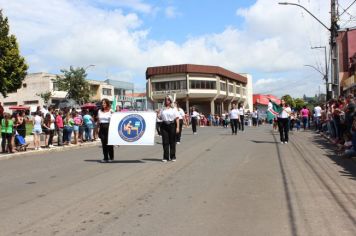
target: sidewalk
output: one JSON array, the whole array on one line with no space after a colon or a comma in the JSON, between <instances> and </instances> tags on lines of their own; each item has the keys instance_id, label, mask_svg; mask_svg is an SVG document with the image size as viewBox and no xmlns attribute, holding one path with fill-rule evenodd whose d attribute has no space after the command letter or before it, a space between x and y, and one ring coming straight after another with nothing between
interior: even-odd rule
<instances>
[{"instance_id":1,"label":"sidewalk","mask_svg":"<svg viewBox=\"0 0 356 236\"><path fill-rule=\"evenodd\" d=\"M78 145L71 144L73 145L58 146L57 143L57 136L54 136L53 140L54 146L55 147L49 148L45 148L43 144L44 144L44 140L40 142L42 149L40 150L35 150L33 140L33 135L28 135L30 136L26 136L26 143L28 144L27 149L26 151L16 151L15 147L14 149L14 153L1 153L0 151L0 161L10 159L17 156L21 156L22 155L32 153L30 154L49 152L55 152L72 149L76 149L88 146L94 146L99 144L100 143L100 139L95 140L97 141L80 143L76 144Z\"/></svg>"}]
</instances>

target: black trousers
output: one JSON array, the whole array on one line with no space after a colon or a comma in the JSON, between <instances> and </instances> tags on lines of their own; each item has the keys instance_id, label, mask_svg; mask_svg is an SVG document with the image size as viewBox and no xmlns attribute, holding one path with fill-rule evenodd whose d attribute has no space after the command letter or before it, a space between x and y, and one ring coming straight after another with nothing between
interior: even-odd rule
<instances>
[{"instance_id":1,"label":"black trousers","mask_svg":"<svg viewBox=\"0 0 356 236\"><path fill-rule=\"evenodd\" d=\"M231 124L232 134L237 134L238 123L238 119L230 119Z\"/></svg>"},{"instance_id":2,"label":"black trousers","mask_svg":"<svg viewBox=\"0 0 356 236\"><path fill-rule=\"evenodd\" d=\"M244 131L244 115L240 115L239 129L240 131Z\"/></svg>"},{"instance_id":3,"label":"black trousers","mask_svg":"<svg viewBox=\"0 0 356 236\"><path fill-rule=\"evenodd\" d=\"M179 119L179 133L176 134L176 142L180 142L181 140L181 136L183 123L183 119Z\"/></svg>"},{"instance_id":4,"label":"black trousers","mask_svg":"<svg viewBox=\"0 0 356 236\"><path fill-rule=\"evenodd\" d=\"M289 129L289 119L287 118L278 118L278 124L280 135L280 141L283 142L287 142L289 141L288 137Z\"/></svg>"},{"instance_id":5,"label":"black trousers","mask_svg":"<svg viewBox=\"0 0 356 236\"><path fill-rule=\"evenodd\" d=\"M192 120L192 127L193 133L196 133L197 131L196 127L197 125L197 118L196 117L192 117L191 122Z\"/></svg>"},{"instance_id":6,"label":"black trousers","mask_svg":"<svg viewBox=\"0 0 356 236\"><path fill-rule=\"evenodd\" d=\"M100 123L99 136L99 137L101 140L103 152L104 158L104 160L109 160L109 157L112 161L114 158L114 150L112 145L108 145L108 140L109 124L107 123Z\"/></svg>"},{"instance_id":7,"label":"black trousers","mask_svg":"<svg viewBox=\"0 0 356 236\"><path fill-rule=\"evenodd\" d=\"M1 133L2 135L2 143L1 141L2 152L12 152L12 142L11 144L12 134L10 133ZM7 143L8 148L6 151L6 144Z\"/></svg>"},{"instance_id":8,"label":"black trousers","mask_svg":"<svg viewBox=\"0 0 356 236\"><path fill-rule=\"evenodd\" d=\"M156 122L156 130L158 135L161 136L161 130L160 132L161 127L161 123L163 122Z\"/></svg>"},{"instance_id":9,"label":"black trousers","mask_svg":"<svg viewBox=\"0 0 356 236\"><path fill-rule=\"evenodd\" d=\"M163 159L168 161L169 159L173 160L176 159L176 154L175 156L176 150L176 127L175 123L169 124L165 124L163 121L161 125L162 142L164 154L163 155Z\"/></svg>"}]
</instances>

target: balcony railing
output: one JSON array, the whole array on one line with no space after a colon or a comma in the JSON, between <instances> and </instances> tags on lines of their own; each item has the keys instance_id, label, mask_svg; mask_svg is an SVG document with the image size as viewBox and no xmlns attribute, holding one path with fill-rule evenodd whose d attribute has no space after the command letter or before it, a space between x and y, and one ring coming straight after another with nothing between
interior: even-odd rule
<instances>
[{"instance_id":1,"label":"balcony railing","mask_svg":"<svg viewBox=\"0 0 356 236\"><path fill-rule=\"evenodd\" d=\"M155 95L161 95L172 94L177 93L175 94L187 93L187 90L185 89L180 89L178 90L171 90L157 91L153 91L152 94Z\"/></svg>"}]
</instances>

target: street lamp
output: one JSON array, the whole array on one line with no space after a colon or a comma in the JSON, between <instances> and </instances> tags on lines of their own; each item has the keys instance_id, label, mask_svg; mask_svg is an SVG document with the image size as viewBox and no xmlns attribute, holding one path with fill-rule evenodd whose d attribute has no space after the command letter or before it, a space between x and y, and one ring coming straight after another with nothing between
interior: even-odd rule
<instances>
[{"instance_id":1,"label":"street lamp","mask_svg":"<svg viewBox=\"0 0 356 236\"><path fill-rule=\"evenodd\" d=\"M87 66L84 68L85 72L88 68L92 67L95 67L97 65L91 64Z\"/></svg>"},{"instance_id":2,"label":"street lamp","mask_svg":"<svg viewBox=\"0 0 356 236\"><path fill-rule=\"evenodd\" d=\"M304 66L313 68L315 70L321 74L322 76L323 74L323 78L324 80L326 75L317 68L315 66L311 65L304 65Z\"/></svg>"},{"instance_id":3,"label":"street lamp","mask_svg":"<svg viewBox=\"0 0 356 236\"><path fill-rule=\"evenodd\" d=\"M323 25L323 27L327 29L329 31L331 31L331 29L329 28L321 21L307 9L303 6L295 3L284 2L280 2L277 4L284 5L292 5L297 6L303 9L308 13L322 25Z\"/></svg>"},{"instance_id":4,"label":"street lamp","mask_svg":"<svg viewBox=\"0 0 356 236\"><path fill-rule=\"evenodd\" d=\"M319 46L317 47L311 47L311 49L324 49L325 57L325 72L326 88L326 94L327 100L331 99L331 93L329 91L329 84L328 71L327 54L327 50L326 46Z\"/></svg>"}]
</instances>

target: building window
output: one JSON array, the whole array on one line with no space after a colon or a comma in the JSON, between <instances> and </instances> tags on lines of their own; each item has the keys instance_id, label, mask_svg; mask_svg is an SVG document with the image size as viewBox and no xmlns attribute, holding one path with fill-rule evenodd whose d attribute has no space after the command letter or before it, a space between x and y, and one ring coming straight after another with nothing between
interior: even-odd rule
<instances>
[{"instance_id":1,"label":"building window","mask_svg":"<svg viewBox=\"0 0 356 236\"><path fill-rule=\"evenodd\" d=\"M24 104L27 105L36 105L40 102L37 100L32 100L30 101L24 101Z\"/></svg>"},{"instance_id":2,"label":"building window","mask_svg":"<svg viewBox=\"0 0 356 236\"><path fill-rule=\"evenodd\" d=\"M16 106L17 104L17 102L4 102L4 106Z\"/></svg>"},{"instance_id":3,"label":"building window","mask_svg":"<svg viewBox=\"0 0 356 236\"><path fill-rule=\"evenodd\" d=\"M183 90L187 89L186 81L169 81L165 82L154 82L152 85L153 92L154 91L161 91L178 90Z\"/></svg>"},{"instance_id":4,"label":"building window","mask_svg":"<svg viewBox=\"0 0 356 236\"><path fill-rule=\"evenodd\" d=\"M226 83L224 83L220 82L220 90L225 91L226 91Z\"/></svg>"},{"instance_id":5,"label":"building window","mask_svg":"<svg viewBox=\"0 0 356 236\"><path fill-rule=\"evenodd\" d=\"M59 88L58 83L54 82L53 83L53 91L60 91Z\"/></svg>"},{"instance_id":6,"label":"building window","mask_svg":"<svg viewBox=\"0 0 356 236\"><path fill-rule=\"evenodd\" d=\"M23 83L22 87L25 88L27 87L27 84L25 83Z\"/></svg>"},{"instance_id":7,"label":"building window","mask_svg":"<svg viewBox=\"0 0 356 236\"><path fill-rule=\"evenodd\" d=\"M111 89L104 88L103 87L102 92L103 95L107 95L111 96L112 94L111 93Z\"/></svg>"},{"instance_id":8,"label":"building window","mask_svg":"<svg viewBox=\"0 0 356 236\"><path fill-rule=\"evenodd\" d=\"M193 89L202 89L215 90L216 88L216 83L215 81L211 81L195 80L191 80L189 81L190 83L190 88Z\"/></svg>"},{"instance_id":9,"label":"building window","mask_svg":"<svg viewBox=\"0 0 356 236\"><path fill-rule=\"evenodd\" d=\"M230 85L229 83L229 93L233 93L233 85Z\"/></svg>"}]
</instances>

